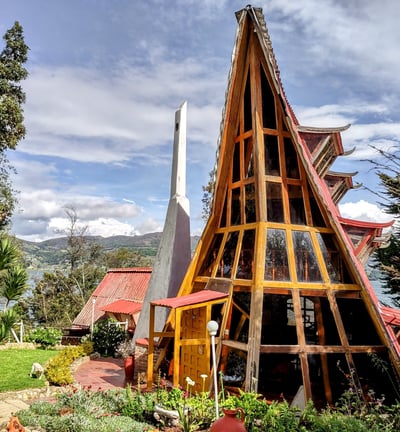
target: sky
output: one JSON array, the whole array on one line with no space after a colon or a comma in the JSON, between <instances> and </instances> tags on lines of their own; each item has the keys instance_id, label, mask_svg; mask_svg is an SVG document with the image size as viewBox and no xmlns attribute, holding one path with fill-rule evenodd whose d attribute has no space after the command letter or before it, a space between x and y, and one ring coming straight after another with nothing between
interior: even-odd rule
<instances>
[{"instance_id":1,"label":"sky","mask_svg":"<svg viewBox=\"0 0 400 432\"><path fill-rule=\"evenodd\" d=\"M62 235L70 225L65 209L74 208L80 223L92 235L138 235L163 230L170 191L170 181L175 112L184 100L188 104L187 137L187 195L190 201L191 229L193 235L200 235L204 226L201 216L203 191L215 162L215 156L237 23L234 13L247 5L249 1L207 0L1 0L0 32L2 36L18 19L24 30L25 43L29 46L28 77L22 84L27 98L24 111L27 136L8 156L17 171L12 184L18 192L19 206L13 217L11 232L19 238L31 241L39 241ZM378 180L366 159L379 160L372 146L398 153L400 132L400 28L398 22L400 3L394 0L269 0L251 4L262 7L287 98L302 126L352 126L341 134L345 150L355 149L351 155L339 159L331 169L358 173L352 180L378 191ZM348 192L338 207L344 217L382 222L391 219L382 210L376 195L362 187Z\"/></svg>"}]
</instances>

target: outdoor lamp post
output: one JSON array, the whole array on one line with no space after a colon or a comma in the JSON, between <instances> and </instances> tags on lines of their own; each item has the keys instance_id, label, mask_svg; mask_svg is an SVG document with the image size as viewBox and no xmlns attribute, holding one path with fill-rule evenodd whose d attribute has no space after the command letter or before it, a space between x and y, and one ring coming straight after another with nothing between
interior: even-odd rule
<instances>
[{"instance_id":1,"label":"outdoor lamp post","mask_svg":"<svg viewBox=\"0 0 400 432\"><path fill-rule=\"evenodd\" d=\"M212 320L207 323L207 331L208 331L211 338L212 357L213 365L214 388L215 403L216 415L216 419L220 418L219 417L218 398L218 394L217 371L216 361L215 346L215 337L217 333L218 329L218 323Z\"/></svg>"},{"instance_id":2,"label":"outdoor lamp post","mask_svg":"<svg viewBox=\"0 0 400 432\"><path fill-rule=\"evenodd\" d=\"M91 333L91 337L93 337L94 323L94 314L96 299L96 297L93 297L92 300L91 321L91 325L90 327Z\"/></svg>"}]
</instances>

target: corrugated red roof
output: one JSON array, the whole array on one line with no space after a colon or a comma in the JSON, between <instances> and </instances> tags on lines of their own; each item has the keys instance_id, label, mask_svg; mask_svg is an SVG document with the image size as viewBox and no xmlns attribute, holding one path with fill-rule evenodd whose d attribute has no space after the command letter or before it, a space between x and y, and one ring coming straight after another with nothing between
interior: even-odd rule
<instances>
[{"instance_id":1,"label":"corrugated red roof","mask_svg":"<svg viewBox=\"0 0 400 432\"><path fill-rule=\"evenodd\" d=\"M94 323L106 314L102 308L112 303L122 299L142 304L143 303L147 288L151 277L152 267L138 267L136 268L120 268L110 269L99 284L86 304L73 322L73 326L86 327L90 327L92 320L92 314Z\"/></svg>"},{"instance_id":2,"label":"corrugated red roof","mask_svg":"<svg viewBox=\"0 0 400 432\"><path fill-rule=\"evenodd\" d=\"M201 290L201 291L178 297L160 299L151 301L151 304L158 306L162 306L171 308L175 308L192 305L219 299L226 298L228 294L210 290Z\"/></svg>"},{"instance_id":3,"label":"corrugated red roof","mask_svg":"<svg viewBox=\"0 0 400 432\"><path fill-rule=\"evenodd\" d=\"M122 300L118 300L100 308L103 311L107 312L127 314L131 315L135 313L140 311L142 307L142 304L133 301L121 299Z\"/></svg>"},{"instance_id":4,"label":"corrugated red roof","mask_svg":"<svg viewBox=\"0 0 400 432\"><path fill-rule=\"evenodd\" d=\"M379 308L383 319L385 323L393 326L400 326L400 310L385 306L380 306Z\"/></svg>"}]
</instances>

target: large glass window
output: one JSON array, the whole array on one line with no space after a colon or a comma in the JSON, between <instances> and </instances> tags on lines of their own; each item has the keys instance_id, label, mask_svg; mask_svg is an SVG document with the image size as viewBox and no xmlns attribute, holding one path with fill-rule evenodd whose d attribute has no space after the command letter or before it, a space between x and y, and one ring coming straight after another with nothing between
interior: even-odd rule
<instances>
[{"instance_id":1,"label":"large glass window","mask_svg":"<svg viewBox=\"0 0 400 432\"><path fill-rule=\"evenodd\" d=\"M262 91L262 103L263 125L264 128L276 129L276 120L275 105L274 96L272 90L265 73L263 68L260 64L261 83Z\"/></svg>"},{"instance_id":2,"label":"large glass window","mask_svg":"<svg viewBox=\"0 0 400 432\"><path fill-rule=\"evenodd\" d=\"M266 182L267 207L267 220L271 222L284 223L284 214L282 196L282 187L280 183Z\"/></svg>"},{"instance_id":3,"label":"large glass window","mask_svg":"<svg viewBox=\"0 0 400 432\"><path fill-rule=\"evenodd\" d=\"M264 294L263 309L261 343L264 345L297 345L297 340L296 325L292 299L291 295Z\"/></svg>"},{"instance_id":4,"label":"large glass window","mask_svg":"<svg viewBox=\"0 0 400 432\"><path fill-rule=\"evenodd\" d=\"M297 279L301 282L322 282L322 278L309 232L301 231L292 231L293 238L294 252L296 265Z\"/></svg>"},{"instance_id":5,"label":"large glass window","mask_svg":"<svg viewBox=\"0 0 400 432\"><path fill-rule=\"evenodd\" d=\"M299 179L300 177L298 163L297 158L297 154L294 149L292 141L290 138L285 137L284 139L285 157L286 169L287 177L290 178L295 179Z\"/></svg>"},{"instance_id":6,"label":"large glass window","mask_svg":"<svg viewBox=\"0 0 400 432\"><path fill-rule=\"evenodd\" d=\"M212 275L212 271L216 262L220 246L223 238L223 234L215 234L211 244L209 248L207 256L203 263L203 264L199 273L200 275L205 276L210 276Z\"/></svg>"},{"instance_id":7,"label":"large glass window","mask_svg":"<svg viewBox=\"0 0 400 432\"><path fill-rule=\"evenodd\" d=\"M264 135L264 140L265 162L265 175L280 176L281 174L280 170L278 140L277 136L271 135Z\"/></svg>"},{"instance_id":8,"label":"large glass window","mask_svg":"<svg viewBox=\"0 0 400 432\"><path fill-rule=\"evenodd\" d=\"M236 278L245 279L252 279L253 275L254 254L255 242L255 230L246 230L243 235L242 244L239 259L236 276Z\"/></svg>"},{"instance_id":9,"label":"large glass window","mask_svg":"<svg viewBox=\"0 0 400 432\"><path fill-rule=\"evenodd\" d=\"M232 273L232 268L234 264L236 249L238 238L238 232L233 232L228 234L224 249L222 258L219 265L218 274L219 277L223 277L230 278Z\"/></svg>"},{"instance_id":10,"label":"large glass window","mask_svg":"<svg viewBox=\"0 0 400 432\"><path fill-rule=\"evenodd\" d=\"M333 235L331 234L317 233L319 244L323 255L329 276L332 283L353 283L352 279L348 271L347 266L340 253Z\"/></svg>"},{"instance_id":11,"label":"large glass window","mask_svg":"<svg viewBox=\"0 0 400 432\"><path fill-rule=\"evenodd\" d=\"M290 214L291 224L306 225L306 221L303 196L301 186L297 185L288 185L289 204L290 210Z\"/></svg>"},{"instance_id":12,"label":"large glass window","mask_svg":"<svg viewBox=\"0 0 400 432\"><path fill-rule=\"evenodd\" d=\"M256 206L255 191L255 187L253 183L245 185L245 213L246 223L256 222Z\"/></svg>"},{"instance_id":13,"label":"large glass window","mask_svg":"<svg viewBox=\"0 0 400 432\"><path fill-rule=\"evenodd\" d=\"M286 234L284 230L276 229L267 229L265 268L264 275L264 280L288 280L290 279L288 263L287 252Z\"/></svg>"},{"instance_id":14,"label":"large glass window","mask_svg":"<svg viewBox=\"0 0 400 432\"><path fill-rule=\"evenodd\" d=\"M237 225L241 223L241 213L240 192L240 187L237 188L233 189L232 188L231 195L232 199L231 200L231 225Z\"/></svg>"}]
</instances>

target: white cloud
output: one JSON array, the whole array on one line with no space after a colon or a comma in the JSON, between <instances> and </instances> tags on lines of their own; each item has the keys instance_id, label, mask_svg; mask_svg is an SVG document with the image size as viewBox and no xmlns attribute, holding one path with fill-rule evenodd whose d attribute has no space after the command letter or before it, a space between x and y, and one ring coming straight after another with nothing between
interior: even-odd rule
<instances>
[{"instance_id":1,"label":"white cloud","mask_svg":"<svg viewBox=\"0 0 400 432\"><path fill-rule=\"evenodd\" d=\"M350 202L344 203L339 205L340 212L343 217L353 219L372 222L387 222L392 220L392 216L387 214L380 208L375 204L370 203L363 200L356 202Z\"/></svg>"}]
</instances>

